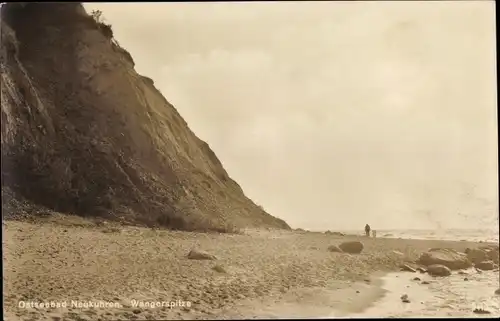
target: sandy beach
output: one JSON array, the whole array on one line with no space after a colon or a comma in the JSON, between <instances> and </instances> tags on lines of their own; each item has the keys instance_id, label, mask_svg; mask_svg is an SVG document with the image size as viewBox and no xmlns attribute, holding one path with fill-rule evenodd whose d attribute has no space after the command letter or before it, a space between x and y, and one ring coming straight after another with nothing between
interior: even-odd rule
<instances>
[{"instance_id":1,"label":"sandy beach","mask_svg":"<svg viewBox=\"0 0 500 321\"><path fill-rule=\"evenodd\" d=\"M62 320L205 319L301 317L319 318L331 316L334 310L339 316L362 312L384 294L379 278L388 272L398 271L402 262L414 260L424 251L432 247L445 247L463 251L467 247L475 247L478 243L464 242L368 238L361 236L341 236L316 232L307 232L249 229L237 234L178 232L91 221L75 217L55 214L46 218L28 221L3 221L4 275L4 312L9 320ZM329 245L336 245L348 240L361 240L365 247L361 254L336 253L328 251ZM200 249L216 257L212 260L196 260L186 258L191 249ZM53 301L53 306L32 308L28 305Z\"/></svg>"},{"instance_id":2,"label":"sandy beach","mask_svg":"<svg viewBox=\"0 0 500 321\"><path fill-rule=\"evenodd\" d=\"M292 3L180 3L136 4L5 2L0 5L0 85L1 107L4 316L5 320L145 320L460 316L500 316L498 202L497 104L494 67L494 4L486 1L397 2L363 3L301 1Z\"/></svg>"}]
</instances>

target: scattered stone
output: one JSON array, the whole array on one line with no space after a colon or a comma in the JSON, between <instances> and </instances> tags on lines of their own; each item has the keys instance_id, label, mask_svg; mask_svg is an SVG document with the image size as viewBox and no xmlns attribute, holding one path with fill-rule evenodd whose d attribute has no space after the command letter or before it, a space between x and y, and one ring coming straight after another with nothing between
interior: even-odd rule
<instances>
[{"instance_id":1,"label":"scattered stone","mask_svg":"<svg viewBox=\"0 0 500 321\"><path fill-rule=\"evenodd\" d=\"M447 266L439 264L434 264L429 266L428 267L428 273L433 276L447 276L451 275L451 270Z\"/></svg>"},{"instance_id":2,"label":"scattered stone","mask_svg":"<svg viewBox=\"0 0 500 321\"><path fill-rule=\"evenodd\" d=\"M338 236L345 236L345 234L340 232L333 232L329 230L328 230L324 232L324 234L328 234Z\"/></svg>"},{"instance_id":3,"label":"scattered stone","mask_svg":"<svg viewBox=\"0 0 500 321\"><path fill-rule=\"evenodd\" d=\"M428 281L422 281L421 284L425 284L426 285L431 283Z\"/></svg>"},{"instance_id":4,"label":"scattered stone","mask_svg":"<svg viewBox=\"0 0 500 321\"><path fill-rule=\"evenodd\" d=\"M412 272L416 272L417 270L407 264L404 264L400 265L400 267L401 271Z\"/></svg>"},{"instance_id":5,"label":"scattered stone","mask_svg":"<svg viewBox=\"0 0 500 321\"><path fill-rule=\"evenodd\" d=\"M403 294L401 297L401 301L404 303L410 303L410 302L409 298L407 294Z\"/></svg>"},{"instance_id":6,"label":"scattered stone","mask_svg":"<svg viewBox=\"0 0 500 321\"><path fill-rule=\"evenodd\" d=\"M417 277L416 277L411 280L415 281L421 281L421 279Z\"/></svg>"},{"instance_id":7,"label":"scattered stone","mask_svg":"<svg viewBox=\"0 0 500 321\"><path fill-rule=\"evenodd\" d=\"M393 250L392 253L393 253L400 256L404 256L404 254L403 253L399 251Z\"/></svg>"},{"instance_id":8,"label":"scattered stone","mask_svg":"<svg viewBox=\"0 0 500 321\"><path fill-rule=\"evenodd\" d=\"M341 248L339 246L335 245L331 245L328 247L328 251L332 252L336 252L339 253L343 252Z\"/></svg>"},{"instance_id":9,"label":"scattered stone","mask_svg":"<svg viewBox=\"0 0 500 321\"><path fill-rule=\"evenodd\" d=\"M364 248L364 246L362 242L358 241L351 241L347 242L344 242L339 245L339 247L343 252L353 254L357 254L361 253Z\"/></svg>"},{"instance_id":10,"label":"scattered stone","mask_svg":"<svg viewBox=\"0 0 500 321\"><path fill-rule=\"evenodd\" d=\"M205 251L192 249L189 253L188 255L188 259L201 260L216 260L217 258L213 255Z\"/></svg>"},{"instance_id":11,"label":"scattered stone","mask_svg":"<svg viewBox=\"0 0 500 321\"><path fill-rule=\"evenodd\" d=\"M468 275L468 273L464 271L458 271L458 274L461 275Z\"/></svg>"},{"instance_id":12,"label":"scattered stone","mask_svg":"<svg viewBox=\"0 0 500 321\"><path fill-rule=\"evenodd\" d=\"M360 291L358 290L356 290L356 293L360 293Z\"/></svg>"},{"instance_id":13,"label":"scattered stone","mask_svg":"<svg viewBox=\"0 0 500 321\"><path fill-rule=\"evenodd\" d=\"M132 312L135 314L140 314L142 311L139 309L134 309Z\"/></svg>"},{"instance_id":14,"label":"scattered stone","mask_svg":"<svg viewBox=\"0 0 500 321\"><path fill-rule=\"evenodd\" d=\"M219 265L216 265L212 267L213 270L219 273L227 273L227 272L223 267Z\"/></svg>"},{"instance_id":15,"label":"scattered stone","mask_svg":"<svg viewBox=\"0 0 500 321\"><path fill-rule=\"evenodd\" d=\"M496 291L494 292L496 295L500 295L500 288L496 289L498 290L494 290Z\"/></svg>"},{"instance_id":16,"label":"scattered stone","mask_svg":"<svg viewBox=\"0 0 500 321\"><path fill-rule=\"evenodd\" d=\"M424 252L417 261L417 263L425 266L436 265L442 265L452 270L466 269L472 267L472 262L469 261L466 254L457 252L457 251L449 249L438 249L434 248L429 250L428 252Z\"/></svg>"},{"instance_id":17,"label":"scattered stone","mask_svg":"<svg viewBox=\"0 0 500 321\"><path fill-rule=\"evenodd\" d=\"M477 263L475 266L476 268L481 270L484 271L489 271L493 270L497 267L494 263L493 261L482 261L484 262Z\"/></svg>"},{"instance_id":18,"label":"scattered stone","mask_svg":"<svg viewBox=\"0 0 500 321\"><path fill-rule=\"evenodd\" d=\"M487 310L481 308L477 308L473 310L474 313L479 314L491 314L491 312Z\"/></svg>"},{"instance_id":19,"label":"scattered stone","mask_svg":"<svg viewBox=\"0 0 500 321\"><path fill-rule=\"evenodd\" d=\"M469 280L466 276L464 279L464 281L468 281Z\"/></svg>"}]
</instances>

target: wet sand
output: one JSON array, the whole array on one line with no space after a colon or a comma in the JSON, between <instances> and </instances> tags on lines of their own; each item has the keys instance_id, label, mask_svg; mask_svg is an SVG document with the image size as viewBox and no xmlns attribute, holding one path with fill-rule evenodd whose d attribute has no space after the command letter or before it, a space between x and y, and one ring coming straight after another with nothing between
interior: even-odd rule
<instances>
[{"instance_id":1,"label":"wet sand","mask_svg":"<svg viewBox=\"0 0 500 321\"><path fill-rule=\"evenodd\" d=\"M410 318L420 317L424 318L441 317L465 317L469 318L478 317L489 317L496 318L500 317L500 297L494 293L499 286L499 276L498 271L485 271L481 274L471 268L465 276L454 272L451 277L432 277L426 274L417 274L406 272L389 273L381 278L384 295L368 308L361 312L351 313L346 317L353 318L383 317ZM477 314L472 311L477 308L482 308L492 313L489 314ZM404 294L408 295L409 303L402 302L401 298ZM336 317L346 316L334 312L331 316ZM422 284L422 281L429 282L429 284ZM414 280L417 276L421 281ZM464 281L465 277L469 280Z\"/></svg>"},{"instance_id":2,"label":"wet sand","mask_svg":"<svg viewBox=\"0 0 500 321\"><path fill-rule=\"evenodd\" d=\"M420 253L432 247L446 247L461 250L478 244L470 242L388 239L371 239L361 236L339 236L310 232L246 230L239 234L214 234L170 231L117 225L113 223L98 224L78 218L56 215L36 222L3 221L4 295L4 312L8 320L82 320L183 319L272 318L303 317L319 318L331 316L334 311L339 316L363 312L386 294L379 277L385 273L398 270L403 261L416 259ZM328 252L328 246L348 240L361 240L366 247L360 255ZM217 260L189 260L186 255L192 248L198 248L216 256ZM68 302L67 307L26 308L24 302L51 302L55 303ZM83 301L95 304L114 304L114 307L85 307ZM147 306L148 302L158 302L164 306ZM223 268L218 271L213 269L215 265ZM145 303L139 307L133 303ZM81 305L72 306L72 301Z\"/></svg>"}]
</instances>

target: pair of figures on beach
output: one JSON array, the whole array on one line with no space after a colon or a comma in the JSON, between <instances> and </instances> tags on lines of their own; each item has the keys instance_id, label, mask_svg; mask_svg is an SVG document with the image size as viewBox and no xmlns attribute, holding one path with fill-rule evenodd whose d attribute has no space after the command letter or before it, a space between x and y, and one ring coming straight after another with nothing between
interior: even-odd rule
<instances>
[{"instance_id":1,"label":"pair of figures on beach","mask_svg":"<svg viewBox=\"0 0 500 321\"><path fill-rule=\"evenodd\" d=\"M375 238L376 236L376 230L371 230L371 228L369 224L366 224L365 227L365 233L367 237L370 237L370 230L372 233L372 237Z\"/></svg>"}]
</instances>

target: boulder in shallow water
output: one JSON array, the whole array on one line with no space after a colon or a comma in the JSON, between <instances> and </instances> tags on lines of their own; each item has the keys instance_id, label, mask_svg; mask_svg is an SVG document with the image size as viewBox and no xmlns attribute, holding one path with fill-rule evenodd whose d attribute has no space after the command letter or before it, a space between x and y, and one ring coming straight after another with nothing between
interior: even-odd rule
<instances>
[{"instance_id":1,"label":"boulder in shallow water","mask_svg":"<svg viewBox=\"0 0 500 321\"><path fill-rule=\"evenodd\" d=\"M339 245L339 247L343 252L353 254L357 254L361 253L364 248L364 246L362 242L358 241L351 241L347 242L344 242Z\"/></svg>"},{"instance_id":2,"label":"boulder in shallow water","mask_svg":"<svg viewBox=\"0 0 500 321\"><path fill-rule=\"evenodd\" d=\"M427 270L429 275L436 276L447 276L451 275L451 270L446 266L439 264L435 264L428 266Z\"/></svg>"},{"instance_id":3,"label":"boulder in shallow water","mask_svg":"<svg viewBox=\"0 0 500 321\"><path fill-rule=\"evenodd\" d=\"M475 264L475 267L478 269L485 271L489 271L493 270L497 267L494 263L493 261L485 261Z\"/></svg>"},{"instance_id":4,"label":"boulder in shallow water","mask_svg":"<svg viewBox=\"0 0 500 321\"><path fill-rule=\"evenodd\" d=\"M335 245L331 245L328 247L328 251L332 252L336 252L339 253L343 252L341 248L338 247L340 246Z\"/></svg>"},{"instance_id":5,"label":"boulder in shallow water","mask_svg":"<svg viewBox=\"0 0 500 321\"><path fill-rule=\"evenodd\" d=\"M445 266L452 270L456 270L465 269L472 267L472 264L464 253L460 253L454 250L446 249L431 249L430 251L422 253L420 257L416 262L421 265L428 266L437 264Z\"/></svg>"},{"instance_id":6,"label":"boulder in shallow water","mask_svg":"<svg viewBox=\"0 0 500 321\"><path fill-rule=\"evenodd\" d=\"M475 264L487 260L488 256L486 252L484 250L480 249L471 249L467 248L465 252L467 254L467 258L473 263Z\"/></svg>"}]
</instances>

